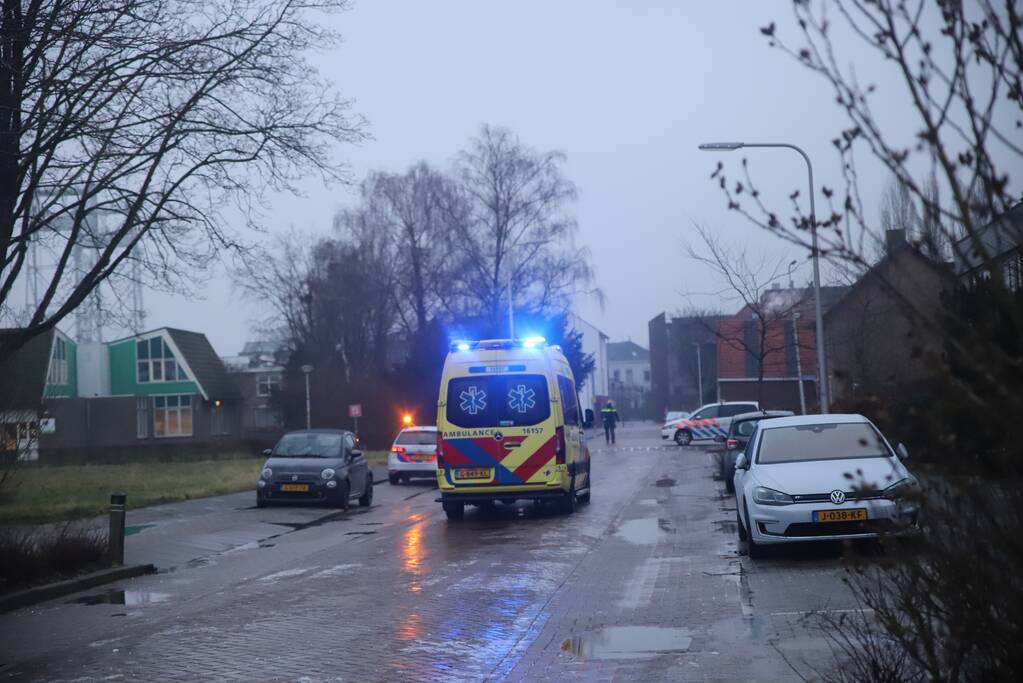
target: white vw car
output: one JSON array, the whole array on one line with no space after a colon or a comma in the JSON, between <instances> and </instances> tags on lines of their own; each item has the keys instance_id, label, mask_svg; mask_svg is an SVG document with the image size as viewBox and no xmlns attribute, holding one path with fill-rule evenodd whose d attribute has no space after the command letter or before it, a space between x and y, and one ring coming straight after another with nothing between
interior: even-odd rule
<instances>
[{"instance_id":1,"label":"white vw car","mask_svg":"<svg viewBox=\"0 0 1023 683\"><path fill-rule=\"evenodd\" d=\"M917 526L918 504L912 492L919 484L901 461L908 457L904 445L894 450L876 427L862 415L809 415L775 419L761 422L743 452L738 455L734 477L739 538L748 543L750 557L759 557L766 544L874 537L883 532L906 532Z\"/></svg>"}]
</instances>

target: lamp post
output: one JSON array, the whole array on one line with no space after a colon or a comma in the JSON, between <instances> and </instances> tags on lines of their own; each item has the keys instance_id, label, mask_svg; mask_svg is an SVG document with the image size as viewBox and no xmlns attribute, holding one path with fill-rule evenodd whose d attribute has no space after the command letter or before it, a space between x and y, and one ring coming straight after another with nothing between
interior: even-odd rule
<instances>
[{"instance_id":1,"label":"lamp post","mask_svg":"<svg viewBox=\"0 0 1023 683\"><path fill-rule=\"evenodd\" d=\"M821 413L825 414L829 413L829 385L825 353L824 332L820 286L819 252L815 208L812 165L809 157L802 149L795 145L787 143L755 143L733 142L700 143L699 149L705 151L732 151L742 148L756 147L761 148L786 148L794 150L802 156L807 165L809 185L810 223L812 245L811 252L813 268L813 281L815 300L816 332L816 349L818 372L818 388Z\"/></svg>"},{"instance_id":2,"label":"lamp post","mask_svg":"<svg viewBox=\"0 0 1023 683\"><path fill-rule=\"evenodd\" d=\"M305 376L305 389L306 411L306 429L311 429L311 412L310 389L310 374L313 369L313 365L302 365L301 369Z\"/></svg>"}]
</instances>

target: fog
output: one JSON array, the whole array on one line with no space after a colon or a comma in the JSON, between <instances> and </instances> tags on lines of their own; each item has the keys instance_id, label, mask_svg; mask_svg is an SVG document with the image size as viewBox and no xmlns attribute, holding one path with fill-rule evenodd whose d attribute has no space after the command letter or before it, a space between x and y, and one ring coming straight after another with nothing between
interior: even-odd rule
<instances>
[{"instance_id":1,"label":"fog","mask_svg":"<svg viewBox=\"0 0 1023 683\"><path fill-rule=\"evenodd\" d=\"M533 147L566 152L566 173L578 186L578 247L590 250L606 305L589 296L576 302L577 313L617 340L630 338L646 346L648 320L662 311L674 312L692 305L732 310L739 307L707 293L721 289L706 270L685 257L685 243L692 240L694 221L772 258L801 259L797 285L811 277L805 253L763 232L726 207L724 196L709 177L719 159L735 169L744 155L768 202L788 216L788 195L797 188L806 197L805 164L794 152L782 150L746 150L719 155L696 150L699 142L720 140L783 141L801 145L814 161L818 185L841 186L837 155L830 142L846 123L827 85L768 44L758 28L775 20L781 34L794 34L788 3L573 0L500 3L471 0L361 0L347 12L330 18L344 37L344 44L314 59L369 124L370 141L336 150L356 181L372 169L399 171L421 158L445 168L483 122L510 127ZM257 337L251 326L268 312L244 300L223 267L209 275L200 301L147 292L148 328L169 325L205 332L221 355L235 354L246 339ZM333 212L354 201L354 186L325 187L318 179L303 184L304 197L269 197L268 235L245 233L251 241L294 227L311 236L329 234ZM888 175L865 159L860 169L865 206L875 205Z\"/></svg>"}]
</instances>

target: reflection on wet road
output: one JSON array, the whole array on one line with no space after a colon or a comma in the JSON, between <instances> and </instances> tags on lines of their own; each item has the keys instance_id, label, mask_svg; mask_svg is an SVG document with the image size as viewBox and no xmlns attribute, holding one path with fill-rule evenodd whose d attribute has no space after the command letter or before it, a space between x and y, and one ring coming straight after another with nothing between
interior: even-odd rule
<instances>
[{"instance_id":1,"label":"reflection on wet road","mask_svg":"<svg viewBox=\"0 0 1023 683\"><path fill-rule=\"evenodd\" d=\"M142 680L510 680L523 681L606 678L625 680L783 680L796 678L778 651L821 665L821 641L800 622L808 610L853 608L841 587L841 549L801 549L754 562L738 555L734 504L723 492L704 453L661 444L655 427L636 425L620 431L619 447L595 449L593 501L569 517L529 503L468 510L462 522L448 523L428 486L378 486L374 507L300 523L284 533L274 524L273 541L241 539L230 551L205 555L200 563L0 617L9 656L0 656L0 679L97 680L113 675ZM266 514L240 509L236 515Z\"/></svg>"}]
</instances>

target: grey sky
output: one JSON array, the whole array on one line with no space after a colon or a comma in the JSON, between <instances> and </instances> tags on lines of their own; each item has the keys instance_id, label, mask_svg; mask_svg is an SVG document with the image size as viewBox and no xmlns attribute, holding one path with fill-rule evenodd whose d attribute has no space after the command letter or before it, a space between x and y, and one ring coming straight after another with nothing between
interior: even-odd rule
<instances>
[{"instance_id":1,"label":"grey sky","mask_svg":"<svg viewBox=\"0 0 1023 683\"><path fill-rule=\"evenodd\" d=\"M819 184L839 185L831 140L845 123L826 85L767 44L757 29L774 19L785 32L791 18L789 2L714 2L581 0L494 2L475 0L360 0L352 10L333 19L346 40L340 48L316 57L322 69L355 104L354 110L368 118L373 139L360 146L338 149L357 179L372 169L401 170L420 158L445 167L483 122L510 127L534 148L563 150L568 156L567 174L578 186L579 244L590 249L607 302L602 312L594 301L579 301L578 312L617 340L629 337L646 346L648 320L662 310L675 311L687 305L682 293L713 291L719 284L706 281L707 272L686 259L683 241L692 238L692 220L711 226L728 240L741 240L772 257L805 258L725 209L725 198L708 178L718 158L695 148L703 140L791 141L804 147L815 161ZM148 293L149 326L173 325L205 332L222 355L237 353L261 310L241 297L224 274L212 278L204 300L192 302ZM280 231L292 225L311 234L327 234L334 210L353 202L353 189L308 182L305 199L273 198L272 222ZM794 152L751 150L720 157L736 165L745 153L769 200L786 210L789 191L806 188L804 165ZM863 189L868 203L880 194L886 175L870 164ZM810 277L806 265L797 272L797 281ZM693 303L715 304L704 296Z\"/></svg>"}]
</instances>

